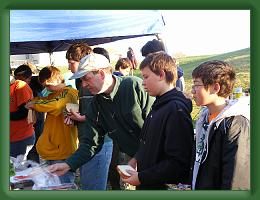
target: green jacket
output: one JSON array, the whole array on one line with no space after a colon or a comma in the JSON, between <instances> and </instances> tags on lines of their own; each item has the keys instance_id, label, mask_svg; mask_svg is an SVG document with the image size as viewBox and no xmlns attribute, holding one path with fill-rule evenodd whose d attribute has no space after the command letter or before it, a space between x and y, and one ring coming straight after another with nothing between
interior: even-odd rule
<instances>
[{"instance_id":1,"label":"green jacket","mask_svg":"<svg viewBox=\"0 0 260 200\"><path fill-rule=\"evenodd\" d=\"M138 149L139 145L139 137L144 120L148 114L155 99L151 97L143 90L142 81L139 77L117 77L113 76L116 80L115 86L112 92L108 97L103 94L98 94L94 96L86 111L87 121L85 122L84 131L79 131L79 148L73 155L66 160L66 163L70 166L72 170L75 170L88 161L97 153L101 150L104 140L105 135L107 134L118 143L121 151L124 152L130 156L134 156Z\"/></svg>"}]
</instances>

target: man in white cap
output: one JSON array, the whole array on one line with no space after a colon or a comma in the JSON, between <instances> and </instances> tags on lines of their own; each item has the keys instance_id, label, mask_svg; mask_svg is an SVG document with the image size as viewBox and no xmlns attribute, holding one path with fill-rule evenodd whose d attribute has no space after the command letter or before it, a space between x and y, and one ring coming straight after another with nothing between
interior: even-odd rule
<instances>
[{"instance_id":1,"label":"man in white cap","mask_svg":"<svg viewBox=\"0 0 260 200\"><path fill-rule=\"evenodd\" d=\"M94 96L85 114L86 115L87 123L85 134L79 134L79 149L63 163L56 164L49 167L49 170L59 175L65 174L69 169L74 171L92 158L95 154L99 152L102 147L104 140L104 136L108 134L111 138L117 142L121 151L132 157L136 153L139 146L139 137L144 120L150 110L154 100L143 88L141 79L137 77L117 77L112 75L112 68L108 60L103 55L92 53L82 58L78 67L78 71L69 79L75 79L80 78L82 81L82 86L87 88Z\"/></svg>"}]
</instances>

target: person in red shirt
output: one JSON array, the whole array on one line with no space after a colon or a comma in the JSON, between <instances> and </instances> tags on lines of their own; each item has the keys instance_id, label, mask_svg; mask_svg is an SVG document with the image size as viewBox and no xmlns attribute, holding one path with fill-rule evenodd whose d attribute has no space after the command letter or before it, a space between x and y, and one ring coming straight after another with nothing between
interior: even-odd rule
<instances>
[{"instance_id":1,"label":"person in red shirt","mask_svg":"<svg viewBox=\"0 0 260 200\"><path fill-rule=\"evenodd\" d=\"M10 82L10 156L15 157L19 155L24 155L26 159L28 153L33 146L35 141L35 135L34 131L33 124L28 123L27 118L28 114L28 110L25 108L25 104L33 98L33 92L28 84L30 81L32 74L31 68L27 65L20 65L14 72L14 76L15 80Z\"/></svg>"}]
</instances>

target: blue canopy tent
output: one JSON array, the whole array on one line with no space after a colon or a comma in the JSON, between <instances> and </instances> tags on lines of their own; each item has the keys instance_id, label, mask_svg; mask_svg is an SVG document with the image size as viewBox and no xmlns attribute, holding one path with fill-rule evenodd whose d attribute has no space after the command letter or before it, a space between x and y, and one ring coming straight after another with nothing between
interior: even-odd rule
<instances>
[{"instance_id":1,"label":"blue canopy tent","mask_svg":"<svg viewBox=\"0 0 260 200\"><path fill-rule=\"evenodd\" d=\"M84 42L90 45L90 46L100 44L111 42L118 40L153 35L157 35L162 32L164 25L163 17L159 11L142 10L10 10L10 55L26 54L49 53L67 50L71 44L78 42Z\"/></svg>"}]
</instances>

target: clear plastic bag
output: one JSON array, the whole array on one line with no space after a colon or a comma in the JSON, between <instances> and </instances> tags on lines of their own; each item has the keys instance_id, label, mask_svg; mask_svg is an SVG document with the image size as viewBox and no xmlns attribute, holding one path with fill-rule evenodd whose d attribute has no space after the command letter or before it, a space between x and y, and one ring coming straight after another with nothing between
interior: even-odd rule
<instances>
[{"instance_id":1,"label":"clear plastic bag","mask_svg":"<svg viewBox=\"0 0 260 200\"><path fill-rule=\"evenodd\" d=\"M20 154L22 155L18 155L15 159L15 157L10 157L10 161L13 165L15 173L18 172L26 170L29 168L38 167L39 165L39 164L33 161L29 160L25 160L25 156L24 154Z\"/></svg>"},{"instance_id":2,"label":"clear plastic bag","mask_svg":"<svg viewBox=\"0 0 260 200\"><path fill-rule=\"evenodd\" d=\"M36 167L38 168L34 168L30 174L30 176L32 179L34 183L33 187L31 188L34 190L42 190L40 189L48 187L52 186L56 186L61 184L59 177L55 174L52 173L48 171L46 167Z\"/></svg>"}]
</instances>

